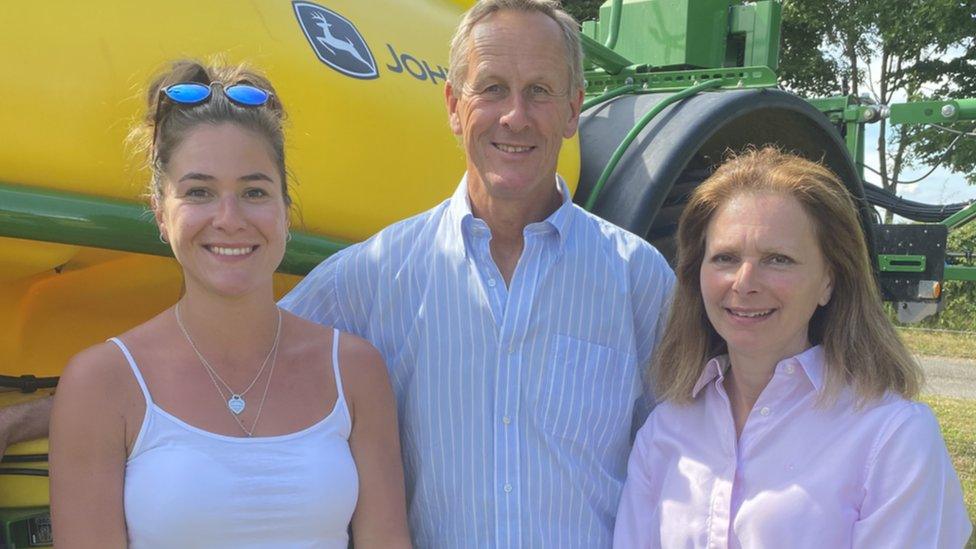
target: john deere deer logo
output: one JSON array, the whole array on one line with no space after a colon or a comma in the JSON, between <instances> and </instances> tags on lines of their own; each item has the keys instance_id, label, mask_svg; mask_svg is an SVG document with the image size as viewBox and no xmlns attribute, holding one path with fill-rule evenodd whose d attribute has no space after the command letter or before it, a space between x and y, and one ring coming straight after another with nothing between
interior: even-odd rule
<instances>
[{"instance_id":1,"label":"john deere deer logo","mask_svg":"<svg viewBox=\"0 0 976 549\"><path fill-rule=\"evenodd\" d=\"M379 76L375 60L367 44L353 24L342 16L324 7L308 2L297 1L293 3L296 16L305 35L319 59L328 66L348 76L364 79L372 79Z\"/></svg>"}]
</instances>

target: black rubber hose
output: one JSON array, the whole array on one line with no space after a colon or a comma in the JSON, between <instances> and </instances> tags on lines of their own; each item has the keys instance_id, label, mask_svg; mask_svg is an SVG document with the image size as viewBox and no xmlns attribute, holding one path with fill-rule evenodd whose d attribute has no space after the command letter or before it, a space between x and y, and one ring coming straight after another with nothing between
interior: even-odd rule
<instances>
[{"instance_id":1,"label":"black rubber hose","mask_svg":"<svg viewBox=\"0 0 976 549\"><path fill-rule=\"evenodd\" d=\"M24 393L32 393L39 389L56 387L59 377L39 377L29 374L18 376L12 376L0 375L0 387L18 389Z\"/></svg>"},{"instance_id":2,"label":"black rubber hose","mask_svg":"<svg viewBox=\"0 0 976 549\"><path fill-rule=\"evenodd\" d=\"M0 468L0 475L12 475L29 476L48 477L50 473L46 470L29 468Z\"/></svg>"}]
</instances>

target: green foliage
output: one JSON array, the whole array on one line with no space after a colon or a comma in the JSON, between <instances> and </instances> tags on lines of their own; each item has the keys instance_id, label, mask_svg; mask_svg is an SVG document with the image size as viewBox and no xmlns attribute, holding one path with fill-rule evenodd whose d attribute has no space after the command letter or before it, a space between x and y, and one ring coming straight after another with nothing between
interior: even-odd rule
<instances>
[{"instance_id":1,"label":"green foliage","mask_svg":"<svg viewBox=\"0 0 976 549\"><path fill-rule=\"evenodd\" d=\"M784 86L798 93L813 96L868 93L875 101L886 105L904 98L917 101L946 98L976 97L976 1L967 0L784 0L780 76ZM906 126L889 127L886 121L881 121L882 137L876 145L879 158L882 186L894 191L904 169L920 165L932 166L941 161L952 170L967 174L968 181L976 184L976 138L961 139L950 155L945 152L956 135L932 127ZM958 131L972 131L976 124L969 122L953 126Z\"/></svg>"},{"instance_id":2,"label":"green foliage","mask_svg":"<svg viewBox=\"0 0 976 549\"><path fill-rule=\"evenodd\" d=\"M581 22L589 20L594 20L598 18L599 7L604 3L604 0L564 0L562 3L564 9L578 21Z\"/></svg>"},{"instance_id":3,"label":"green foliage","mask_svg":"<svg viewBox=\"0 0 976 549\"><path fill-rule=\"evenodd\" d=\"M946 281L944 285L943 296L946 306L937 319L927 321L930 325L942 328L957 330L976 331L976 283L972 282L952 281ZM972 222L958 230L951 232L947 244L947 251L971 252L976 253L976 222ZM976 266L976 261L970 261L969 265Z\"/></svg>"}]
</instances>

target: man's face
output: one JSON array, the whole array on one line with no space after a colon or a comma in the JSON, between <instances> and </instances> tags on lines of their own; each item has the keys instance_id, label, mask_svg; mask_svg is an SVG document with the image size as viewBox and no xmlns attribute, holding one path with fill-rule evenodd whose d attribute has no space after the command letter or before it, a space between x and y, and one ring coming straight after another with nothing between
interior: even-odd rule
<instances>
[{"instance_id":1,"label":"man's face","mask_svg":"<svg viewBox=\"0 0 976 549\"><path fill-rule=\"evenodd\" d=\"M467 158L468 184L472 197L487 195L496 200L523 199L545 201L554 193L554 178L559 150L563 139L574 136L584 91L571 87L565 44L559 25L543 13L502 10L483 19L472 29L466 79L461 90L447 86L446 96L452 130L463 139Z\"/></svg>"}]
</instances>

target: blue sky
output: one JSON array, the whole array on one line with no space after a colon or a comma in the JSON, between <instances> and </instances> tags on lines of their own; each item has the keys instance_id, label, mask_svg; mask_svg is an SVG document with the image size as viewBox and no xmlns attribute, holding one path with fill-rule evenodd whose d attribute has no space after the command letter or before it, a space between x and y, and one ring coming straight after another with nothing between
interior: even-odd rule
<instances>
[{"instance_id":1,"label":"blue sky","mask_svg":"<svg viewBox=\"0 0 976 549\"><path fill-rule=\"evenodd\" d=\"M963 174L951 172L941 167L931 175L919 183L910 185L899 185L897 189L899 196L919 202L935 204L942 204L962 202L976 199L976 185L968 185ZM878 156L874 145L877 139L879 128L877 124L867 125L866 135L865 163L878 170ZM905 170L898 179L905 180L911 180L923 175L932 167L925 165L921 165L916 168ZM880 186L880 177L865 169L865 180Z\"/></svg>"}]
</instances>

